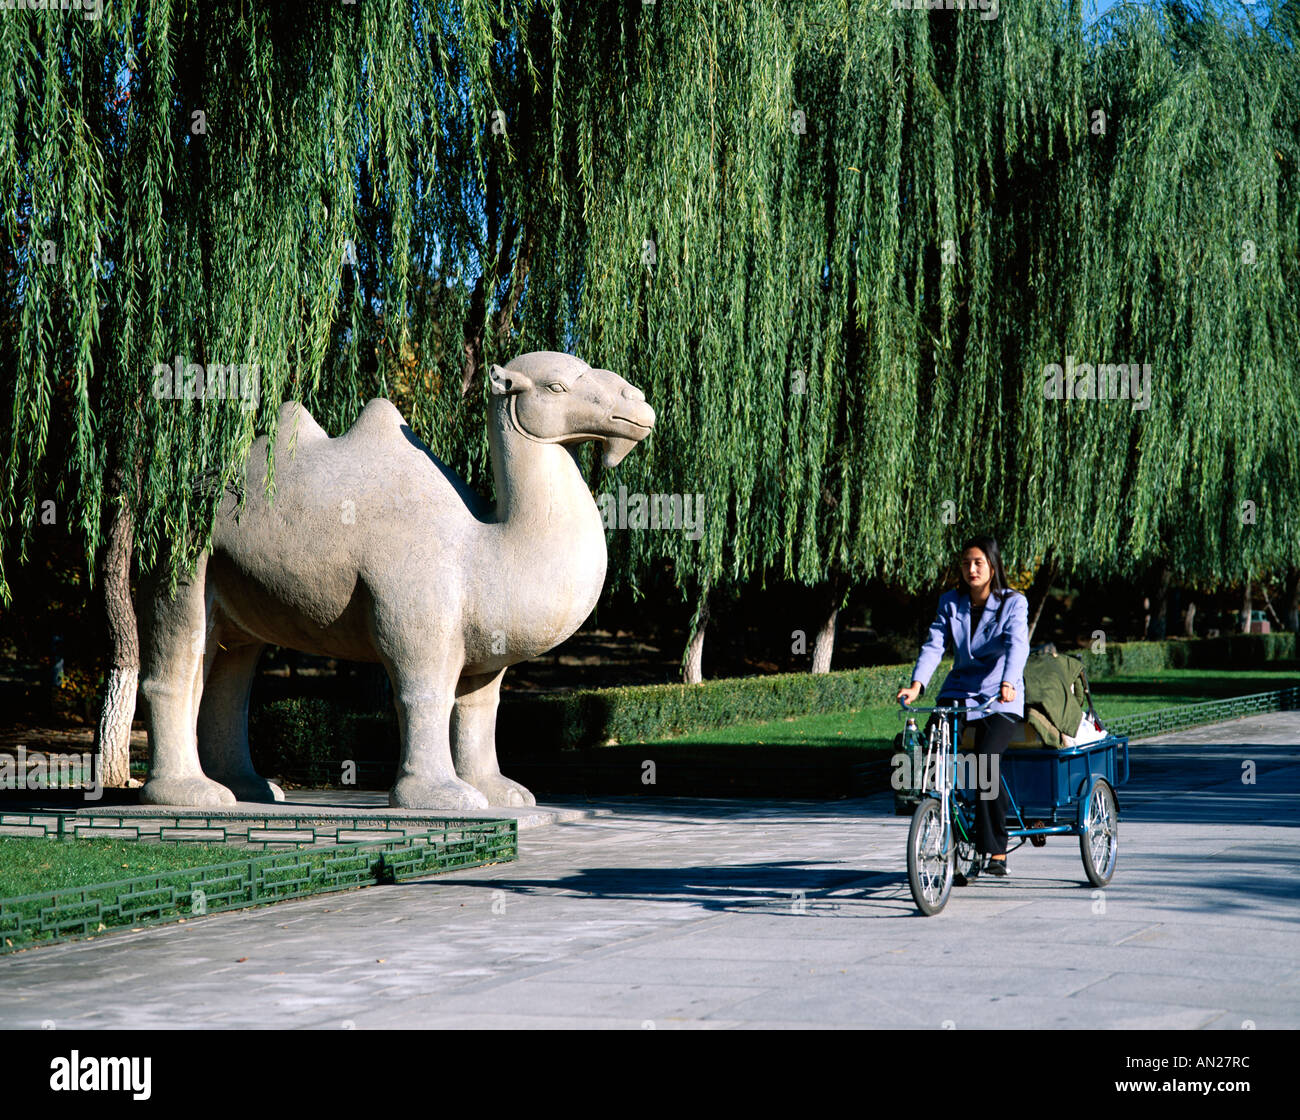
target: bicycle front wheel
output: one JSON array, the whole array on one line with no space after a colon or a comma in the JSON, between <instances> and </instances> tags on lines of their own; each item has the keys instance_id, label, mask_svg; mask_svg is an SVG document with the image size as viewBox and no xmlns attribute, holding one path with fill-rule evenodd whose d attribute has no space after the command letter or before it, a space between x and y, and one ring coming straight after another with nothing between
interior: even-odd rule
<instances>
[{"instance_id":1,"label":"bicycle front wheel","mask_svg":"<svg viewBox=\"0 0 1300 1120\"><path fill-rule=\"evenodd\" d=\"M927 797L917 807L913 815L909 832L907 858L909 884L914 901L924 915L931 916L942 910L946 903L953 884L955 844L951 835L945 836L945 826L939 800Z\"/></svg>"}]
</instances>

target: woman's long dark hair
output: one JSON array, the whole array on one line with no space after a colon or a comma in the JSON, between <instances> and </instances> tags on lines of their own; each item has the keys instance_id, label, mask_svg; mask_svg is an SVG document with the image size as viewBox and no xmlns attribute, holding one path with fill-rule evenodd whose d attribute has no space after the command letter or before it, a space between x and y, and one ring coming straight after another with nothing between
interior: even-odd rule
<instances>
[{"instance_id":1,"label":"woman's long dark hair","mask_svg":"<svg viewBox=\"0 0 1300 1120\"><path fill-rule=\"evenodd\" d=\"M969 594L969 586L962 577L960 566L961 556L968 550L974 548L983 552L989 564L990 570L990 595L995 596L998 604L998 618L1011 590L1007 583L997 540L990 536L982 535L971 538L964 543L958 556L958 587L967 589Z\"/></svg>"}]
</instances>

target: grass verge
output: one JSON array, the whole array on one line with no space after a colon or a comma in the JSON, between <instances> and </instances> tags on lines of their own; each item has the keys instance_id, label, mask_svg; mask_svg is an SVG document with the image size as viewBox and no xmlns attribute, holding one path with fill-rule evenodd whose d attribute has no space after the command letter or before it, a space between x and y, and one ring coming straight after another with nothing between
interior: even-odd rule
<instances>
[{"instance_id":1,"label":"grass verge","mask_svg":"<svg viewBox=\"0 0 1300 1120\"><path fill-rule=\"evenodd\" d=\"M10 838L0 838L0 898L9 898L46 891L140 877L160 872L228 862L239 854L224 846L87 839Z\"/></svg>"},{"instance_id":2,"label":"grass verge","mask_svg":"<svg viewBox=\"0 0 1300 1120\"><path fill-rule=\"evenodd\" d=\"M1281 667L1254 667L1242 670L1169 669L1156 674L1111 679L1090 684L1095 704L1102 720L1217 699L1280 689L1296 684L1300 672L1294 664ZM743 724L659 740L642 745L668 747L700 744L799 747L854 747L865 750L892 750L892 740L904 725L901 711L897 705L872 706L858 711L819 714L754 724Z\"/></svg>"}]
</instances>

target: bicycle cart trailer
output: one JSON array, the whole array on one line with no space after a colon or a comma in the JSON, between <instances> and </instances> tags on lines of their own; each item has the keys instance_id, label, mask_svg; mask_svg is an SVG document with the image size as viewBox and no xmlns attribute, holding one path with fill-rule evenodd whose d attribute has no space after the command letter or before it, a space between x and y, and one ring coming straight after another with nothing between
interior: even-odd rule
<instances>
[{"instance_id":1,"label":"bicycle cart trailer","mask_svg":"<svg viewBox=\"0 0 1300 1120\"><path fill-rule=\"evenodd\" d=\"M1087 882L1099 888L1111 880L1117 859L1119 806L1115 790L1129 777L1128 736L1107 735L1098 741L1070 747L1010 747L1000 757L999 778L1010 799L1007 821L1008 838L1017 841L1008 851L1014 851L1026 842L1042 847L1050 835L1077 835ZM924 915L933 915L945 908L956 874L969 875L979 858L975 848L975 806L979 793L973 755L963 756L965 774L958 775L959 726L967 715L989 710L993 696L977 707L917 707L901 704L909 712L934 712L938 717L924 741L910 720L902 758L902 783L896 782L896 811L911 814L907 853L908 881L915 903Z\"/></svg>"}]
</instances>

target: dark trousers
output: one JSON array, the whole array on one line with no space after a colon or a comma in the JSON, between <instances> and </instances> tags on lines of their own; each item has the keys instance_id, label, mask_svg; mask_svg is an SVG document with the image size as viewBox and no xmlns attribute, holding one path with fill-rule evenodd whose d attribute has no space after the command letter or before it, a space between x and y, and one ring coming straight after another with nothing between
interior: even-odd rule
<instances>
[{"instance_id":1,"label":"dark trousers","mask_svg":"<svg viewBox=\"0 0 1300 1120\"><path fill-rule=\"evenodd\" d=\"M1007 848L1006 816L1010 806L1010 800L1000 777L1001 756L1023 721L1019 717L1000 713L991 713L968 724L973 730L975 737L976 773L981 776L987 774L997 777L997 795L985 797L982 790L976 800L976 848L979 853L990 855L1005 855ZM992 760L985 762L984 755L997 757L996 770ZM927 739L930 725L935 721L932 715L926 731Z\"/></svg>"}]
</instances>

